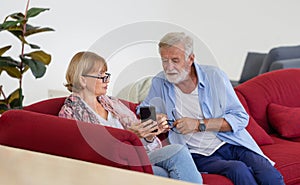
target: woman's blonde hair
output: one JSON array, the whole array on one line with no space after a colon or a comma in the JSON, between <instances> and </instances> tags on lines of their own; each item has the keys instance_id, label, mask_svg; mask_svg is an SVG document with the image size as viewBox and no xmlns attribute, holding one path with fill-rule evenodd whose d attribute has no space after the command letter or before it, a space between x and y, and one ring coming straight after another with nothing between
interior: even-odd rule
<instances>
[{"instance_id":1,"label":"woman's blonde hair","mask_svg":"<svg viewBox=\"0 0 300 185\"><path fill-rule=\"evenodd\" d=\"M66 78L67 84L65 84L65 85L70 92L79 92L82 88L80 81L81 76L89 73L96 72L94 69L100 69L101 66L103 71L107 71L107 65L104 59L100 56L92 52L85 51L83 52L78 52L78 53L74 55L69 64L66 74Z\"/></svg>"}]
</instances>

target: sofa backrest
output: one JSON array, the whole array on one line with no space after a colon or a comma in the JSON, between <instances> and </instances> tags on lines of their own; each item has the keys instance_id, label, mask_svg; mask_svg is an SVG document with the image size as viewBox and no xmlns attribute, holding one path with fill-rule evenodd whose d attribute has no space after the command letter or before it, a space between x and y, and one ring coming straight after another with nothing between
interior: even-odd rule
<instances>
[{"instance_id":1,"label":"sofa backrest","mask_svg":"<svg viewBox=\"0 0 300 185\"><path fill-rule=\"evenodd\" d=\"M243 69L241 75L239 82L239 83L243 83L248 80L258 75L264 59L267 54L266 53L248 52Z\"/></svg>"},{"instance_id":2,"label":"sofa backrest","mask_svg":"<svg viewBox=\"0 0 300 185\"><path fill-rule=\"evenodd\" d=\"M24 106L24 110L41 113L46 114L53 115L57 116L60 110L63 105L66 98L67 97L60 97L58 98L54 98L41 101L32 104L25 107Z\"/></svg>"},{"instance_id":3,"label":"sofa backrest","mask_svg":"<svg viewBox=\"0 0 300 185\"><path fill-rule=\"evenodd\" d=\"M24 106L24 110L41 113L46 114L53 115L57 116L60 110L63 105L66 98L67 97L61 97L57 98L54 98L40 101L36 103L34 103L25 107ZM138 103L134 103L121 99L119 100L124 104L131 110L134 112L135 112L135 110L138 105Z\"/></svg>"},{"instance_id":4,"label":"sofa backrest","mask_svg":"<svg viewBox=\"0 0 300 185\"><path fill-rule=\"evenodd\" d=\"M285 106L292 107L300 107L300 69L283 69L262 74L234 88L238 96L249 115L253 117L256 122L268 133L272 133L273 131L268 121L267 108L270 103L274 103Z\"/></svg>"}]
</instances>

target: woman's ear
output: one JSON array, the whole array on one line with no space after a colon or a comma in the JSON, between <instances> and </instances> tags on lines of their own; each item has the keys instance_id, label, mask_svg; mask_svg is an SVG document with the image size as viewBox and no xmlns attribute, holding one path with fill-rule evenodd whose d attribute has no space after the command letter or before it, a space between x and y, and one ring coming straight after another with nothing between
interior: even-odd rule
<instances>
[{"instance_id":1,"label":"woman's ear","mask_svg":"<svg viewBox=\"0 0 300 185\"><path fill-rule=\"evenodd\" d=\"M81 88L85 88L86 86L86 78L82 76L81 75L79 81Z\"/></svg>"}]
</instances>

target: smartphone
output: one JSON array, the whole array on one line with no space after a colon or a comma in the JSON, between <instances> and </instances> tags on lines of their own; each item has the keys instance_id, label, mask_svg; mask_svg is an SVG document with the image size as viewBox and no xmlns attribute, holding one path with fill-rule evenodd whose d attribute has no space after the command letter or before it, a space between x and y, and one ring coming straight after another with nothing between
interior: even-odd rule
<instances>
[{"instance_id":1,"label":"smartphone","mask_svg":"<svg viewBox=\"0 0 300 185\"><path fill-rule=\"evenodd\" d=\"M143 106L145 107L140 107L140 117L142 121L143 122L144 122L150 119L154 121L156 121L156 114L155 107L153 106ZM153 132L157 132L157 129L153 131Z\"/></svg>"}]
</instances>

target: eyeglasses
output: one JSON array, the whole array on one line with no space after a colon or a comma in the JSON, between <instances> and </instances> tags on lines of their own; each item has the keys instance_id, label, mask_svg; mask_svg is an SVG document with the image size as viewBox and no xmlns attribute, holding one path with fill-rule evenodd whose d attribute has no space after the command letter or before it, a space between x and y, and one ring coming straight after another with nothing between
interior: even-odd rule
<instances>
[{"instance_id":1,"label":"eyeglasses","mask_svg":"<svg viewBox=\"0 0 300 185\"><path fill-rule=\"evenodd\" d=\"M176 109L173 109L172 112L172 114L175 119L167 120L166 119L167 123L172 131L178 134L182 134L175 128L177 127L174 127L173 123L178 119L180 119L178 116Z\"/></svg>"},{"instance_id":2,"label":"eyeglasses","mask_svg":"<svg viewBox=\"0 0 300 185\"><path fill-rule=\"evenodd\" d=\"M89 74L83 75L81 76L93 78L102 79L103 84L104 83L107 83L110 79L111 74L109 73L105 73L105 76L101 77L102 76L87 75Z\"/></svg>"},{"instance_id":3,"label":"eyeglasses","mask_svg":"<svg viewBox=\"0 0 300 185\"><path fill-rule=\"evenodd\" d=\"M172 131L178 134L182 134L175 128L177 127L174 127L173 123L177 120L167 120L166 119L167 123Z\"/></svg>"}]
</instances>

